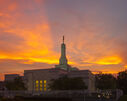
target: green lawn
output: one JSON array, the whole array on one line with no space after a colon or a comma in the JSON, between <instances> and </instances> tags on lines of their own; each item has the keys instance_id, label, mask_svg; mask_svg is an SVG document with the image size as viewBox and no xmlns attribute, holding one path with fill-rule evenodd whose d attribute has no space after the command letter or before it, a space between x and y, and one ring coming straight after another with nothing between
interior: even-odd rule
<instances>
[{"instance_id":1,"label":"green lawn","mask_svg":"<svg viewBox=\"0 0 127 101\"><path fill-rule=\"evenodd\" d=\"M127 101L127 95L123 95L123 97L122 95L118 101Z\"/></svg>"}]
</instances>

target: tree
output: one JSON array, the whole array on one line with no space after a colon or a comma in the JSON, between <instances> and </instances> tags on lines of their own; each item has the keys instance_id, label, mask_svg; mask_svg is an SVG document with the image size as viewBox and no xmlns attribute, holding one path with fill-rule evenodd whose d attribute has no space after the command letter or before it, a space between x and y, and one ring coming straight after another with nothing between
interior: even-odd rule
<instances>
[{"instance_id":1,"label":"tree","mask_svg":"<svg viewBox=\"0 0 127 101\"><path fill-rule=\"evenodd\" d=\"M95 77L96 81L95 85L96 83L96 88L103 90L106 89L115 89L116 87L116 79L113 75L109 74L96 74Z\"/></svg>"},{"instance_id":2,"label":"tree","mask_svg":"<svg viewBox=\"0 0 127 101\"><path fill-rule=\"evenodd\" d=\"M127 94L127 70L125 71L119 72L117 78L117 88L121 89L122 91L123 89L124 94Z\"/></svg>"},{"instance_id":3,"label":"tree","mask_svg":"<svg viewBox=\"0 0 127 101\"><path fill-rule=\"evenodd\" d=\"M87 87L84 82L82 78L80 77L70 78L66 76L64 76L57 79L53 80L52 81L49 85L49 88L52 90L80 90L87 89Z\"/></svg>"},{"instance_id":4,"label":"tree","mask_svg":"<svg viewBox=\"0 0 127 101\"><path fill-rule=\"evenodd\" d=\"M15 80L11 82L6 82L5 85L6 83L6 88L9 90L26 90L25 85L21 77L17 77L16 79L15 77Z\"/></svg>"}]
</instances>

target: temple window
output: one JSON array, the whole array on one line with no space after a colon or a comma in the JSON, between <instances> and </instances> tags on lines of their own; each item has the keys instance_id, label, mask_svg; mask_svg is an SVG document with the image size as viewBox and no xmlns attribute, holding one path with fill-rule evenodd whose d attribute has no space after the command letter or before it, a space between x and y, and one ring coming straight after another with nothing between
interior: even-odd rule
<instances>
[{"instance_id":1,"label":"temple window","mask_svg":"<svg viewBox=\"0 0 127 101\"><path fill-rule=\"evenodd\" d=\"M39 81L37 79L35 82L35 90L38 91L39 89Z\"/></svg>"},{"instance_id":2,"label":"temple window","mask_svg":"<svg viewBox=\"0 0 127 101\"><path fill-rule=\"evenodd\" d=\"M42 91L42 80L40 80L40 91Z\"/></svg>"},{"instance_id":3,"label":"temple window","mask_svg":"<svg viewBox=\"0 0 127 101\"><path fill-rule=\"evenodd\" d=\"M47 81L45 79L44 82L44 91L48 90L46 89L47 85L46 86Z\"/></svg>"}]
</instances>

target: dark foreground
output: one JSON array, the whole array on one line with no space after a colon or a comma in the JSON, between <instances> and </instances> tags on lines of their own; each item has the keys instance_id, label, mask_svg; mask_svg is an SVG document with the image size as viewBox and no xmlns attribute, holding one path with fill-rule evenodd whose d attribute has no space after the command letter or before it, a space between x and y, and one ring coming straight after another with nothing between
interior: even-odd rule
<instances>
[{"instance_id":1,"label":"dark foreground","mask_svg":"<svg viewBox=\"0 0 127 101\"><path fill-rule=\"evenodd\" d=\"M37 93L39 92L34 92L18 91L1 91L0 94L1 98L0 96L0 101L118 101L119 98L120 98L120 99L119 101L127 101L126 96L125 97L121 97L121 98L119 97L122 96L120 92L117 90L107 90L105 91L95 92L91 93L83 91L57 91L43 92Z\"/></svg>"},{"instance_id":2,"label":"dark foreground","mask_svg":"<svg viewBox=\"0 0 127 101\"><path fill-rule=\"evenodd\" d=\"M30 98L16 97L12 99L4 98L0 98L0 101L72 101L72 99L64 98L38 98L36 97Z\"/></svg>"},{"instance_id":3,"label":"dark foreground","mask_svg":"<svg viewBox=\"0 0 127 101\"><path fill-rule=\"evenodd\" d=\"M83 99L82 97L82 99L78 98L58 98L54 97L50 98L46 97L22 97L8 98L2 98L1 96L0 101L115 101L117 100L111 99L105 99L91 98L87 98ZM124 96L120 97L120 99L118 101L127 101L127 96Z\"/></svg>"},{"instance_id":4,"label":"dark foreground","mask_svg":"<svg viewBox=\"0 0 127 101\"><path fill-rule=\"evenodd\" d=\"M36 97L30 98L16 97L12 99L4 98L3 99L1 96L0 101L75 101L76 99L62 98L38 98ZM87 99L83 101L111 101L113 100L109 100L97 99L91 99L87 100ZM122 95L118 101L127 101L127 95L123 95L123 97ZM78 100L80 101L80 99Z\"/></svg>"}]
</instances>

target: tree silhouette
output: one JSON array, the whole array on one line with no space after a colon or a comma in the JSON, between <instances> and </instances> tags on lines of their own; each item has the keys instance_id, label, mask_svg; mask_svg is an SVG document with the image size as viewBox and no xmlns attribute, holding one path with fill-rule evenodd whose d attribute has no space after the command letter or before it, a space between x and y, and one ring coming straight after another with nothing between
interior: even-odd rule
<instances>
[{"instance_id":1,"label":"tree silhouette","mask_svg":"<svg viewBox=\"0 0 127 101\"><path fill-rule=\"evenodd\" d=\"M127 95L127 70L125 71L119 72L117 78L117 88L122 89L125 95L126 93Z\"/></svg>"},{"instance_id":2,"label":"tree silhouette","mask_svg":"<svg viewBox=\"0 0 127 101\"><path fill-rule=\"evenodd\" d=\"M17 77L16 79L15 77L15 80L11 82L6 82L5 85L6 83L6 88L9 90L26 90L25 85L21 77Z\"/></svg>"},{"instance_id":3,"label":"tree silhouette","mask_svg":"<svg viewBox=\"0 0 127 101\"><path fill-rule=\"evenodd\" d=\"M51 80L53 81L49 84L49 88L52 90L80 90L87 89L87 87L84 82L82 78L80 77L70 78L66 76L62 77L61 77L57 79Z\"/></svg>"},{"instance_id":4,"label":"tree silhouette","mask_svg":"<svg viewBox=\"0 0 127 101\"><path fill-rule=\"evenodd\" d=\"M116 79L113 75L109 74L96 74L95 76L96 80L96 84L95 82L96 86L96 88L103 90L106 89L115 89L116 87Z\"/></svg>"}]
</instances>

